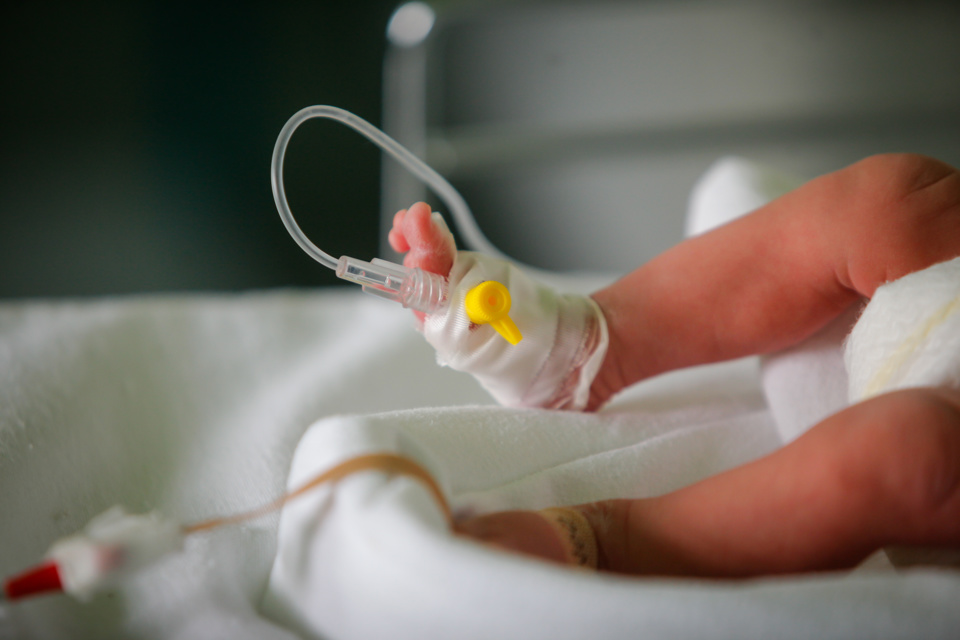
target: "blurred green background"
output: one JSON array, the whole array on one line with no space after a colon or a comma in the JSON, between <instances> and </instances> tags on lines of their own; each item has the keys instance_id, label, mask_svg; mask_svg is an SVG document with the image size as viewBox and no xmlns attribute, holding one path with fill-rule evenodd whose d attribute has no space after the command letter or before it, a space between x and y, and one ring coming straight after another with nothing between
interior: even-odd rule
<instances>
[{"instance_id":1,"label":"blurred green background","mask_svg":"<svg viewBox=\"0 0 960 640\"><path fill-rule=\"evenodd\" d=\"M287 235L273 205L268 172L275 137L288 117L303 106L326 103L343 107L379 125L386 23L400 0L196 3L136 0L112 3L4 3L0 13L0 87L0 298L103 295L148 291L221 290L334 284L335 276L306 256ZM285 175L290 203L306 231L328 252L370 259L377 251L380 153L363 138L335 123L312 121L291 142Z\"/></svg>"}]
</instances>

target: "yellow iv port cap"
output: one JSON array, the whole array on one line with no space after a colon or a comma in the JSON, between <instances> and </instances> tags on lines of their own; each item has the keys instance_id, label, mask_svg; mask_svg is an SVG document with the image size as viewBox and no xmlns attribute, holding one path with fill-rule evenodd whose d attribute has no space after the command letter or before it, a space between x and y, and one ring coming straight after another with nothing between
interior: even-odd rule
<instances>
[{"instance_id":1,"label":"yellow iv port cap","mask_svg":"<svg viewBox=\"0 0 960 640\"><path fill-rule=\"evenodd\" d=\"M467 294L465 300L465 307L469 319L476 324L489 324L506 340L515 346L522 340L522 334L508 315L512 303L510 293L504 285L496 281L485 281L474 287Z\"/></svg>"}]
</instances>

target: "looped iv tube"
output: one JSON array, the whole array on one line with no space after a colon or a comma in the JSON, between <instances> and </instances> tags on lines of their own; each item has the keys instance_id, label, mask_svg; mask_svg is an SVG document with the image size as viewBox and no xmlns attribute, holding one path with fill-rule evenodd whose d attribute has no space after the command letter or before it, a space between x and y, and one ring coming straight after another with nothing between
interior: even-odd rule
<instances>
[{"instance_id":1,"label":"looped iv tube","mask_svg":"<svg viewBox=\"0 0 960 640\"><path fill-rule=\"evenodd\" d=\"M404 306L429 314L443 309L447 304L447 283L444 277L415 268L410 268L376 258L368 262L345 256L335 259L315 245L304 233L295 220L287 202L283 181L283 162L289 140L299 125L312 118L325 118L335 120L353 129L380 147L429 186L448 207L467 243L483 252L505 258L483 235L477 227L467 204L456 190L441 176L401 145L366 121L347 111L331 106L319 105L305 108L293 115L282 128L275 145L272 159L271 174L274 198L283 223L293 238L306 253L325 266L335 271L338 277L360 284L365 291L400 303Z\"/></svg>"}]
</instances>

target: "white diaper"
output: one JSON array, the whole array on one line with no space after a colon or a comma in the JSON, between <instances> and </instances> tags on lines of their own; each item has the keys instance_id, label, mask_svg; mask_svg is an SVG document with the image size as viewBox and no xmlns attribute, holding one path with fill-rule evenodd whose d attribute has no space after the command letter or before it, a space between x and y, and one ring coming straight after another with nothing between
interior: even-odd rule
<instances>
[{"instance_id":1,"label":"white diaper","mask_svg":"<svg viewBox=\"0 0 960 640\"><path fill-rule=\"evenodd\" d=\"M845 360L849 376L849 399L853 403L895 389L925 386L945 386L960 387L960 257L902 277L878 288L848 338L845 350Z\"/></svg>"}]
</instances>

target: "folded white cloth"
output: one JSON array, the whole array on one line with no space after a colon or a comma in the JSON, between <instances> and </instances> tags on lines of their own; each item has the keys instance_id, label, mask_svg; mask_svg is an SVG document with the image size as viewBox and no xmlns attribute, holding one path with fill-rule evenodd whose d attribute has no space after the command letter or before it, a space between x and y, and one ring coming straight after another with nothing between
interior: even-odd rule
<instances>
[{"instance_id":1,"label":"folded white cloth","mask_svg":"<svg viewBox=\"0 0 960 640\"><path fill-rule=\"evenodd\" d=\"M377 639L381 638L558 639L649 637L776 638L842 637L951 638L960 622L960 574L928 571L905 574L827 575L730 583L694 580L629 579L569 569L490 549L452 536L433 497L420 481L365 471L290 503L282 514L277 555L263 609L307 638ZM390 451L411 457L432 472L459 514L513 508L534 509L613 497L637 497L663 493L767 452L780 442L758 389L756 362L748 360L673 374L641 384L600 414L467 407L415 410L321 420L309 429L296 453L290 479L291 488L329 467L362 453Z\"/></svg>"},{"instance_id":2,"label":"folded white cloth","mask_svg":"<svg viewBox=\"0 0 960 640\"><path fill-rule=\"evenodd\" d=\"M761 370L764 390L779 432L784 443L790 442L824 419L848 406L848 376L843 357L843 344L862 308L858 302L822 329L797 345L762 358Z\"/></svg>"},{"instance_id":3,"label":"folded white cloth","mask_svg":"<svg viewBox=\"0 0 960 640\"><path fill-rule=\"evenodd\" d=\"M282 514L277 555L265 605L266 612L311 637L362 638L463 638L612 637L643 617L627 606L610 620L601 619L637 593L623 581L600 579L494 551L451 537L439 507L422 484L407 478L389 478L378 472L365 472L288 504ZM739 361L692 377L676 376L657 381L651 390L638 389L602 414L478 407L414 410L375 415L331 418L318 422L307 432L294 457L289 489L347 458L374 451L390 451L410 456L431 471L458 514L517 508L533 509L612 497L653 495L677 488L770 451L778 443L759 395L747 383L757 376L753 361ZM714 385L737 380L744 396L717 398ZM677 406L670 403L671 392L685 401Z\"/></svg>"}]
</instances>

